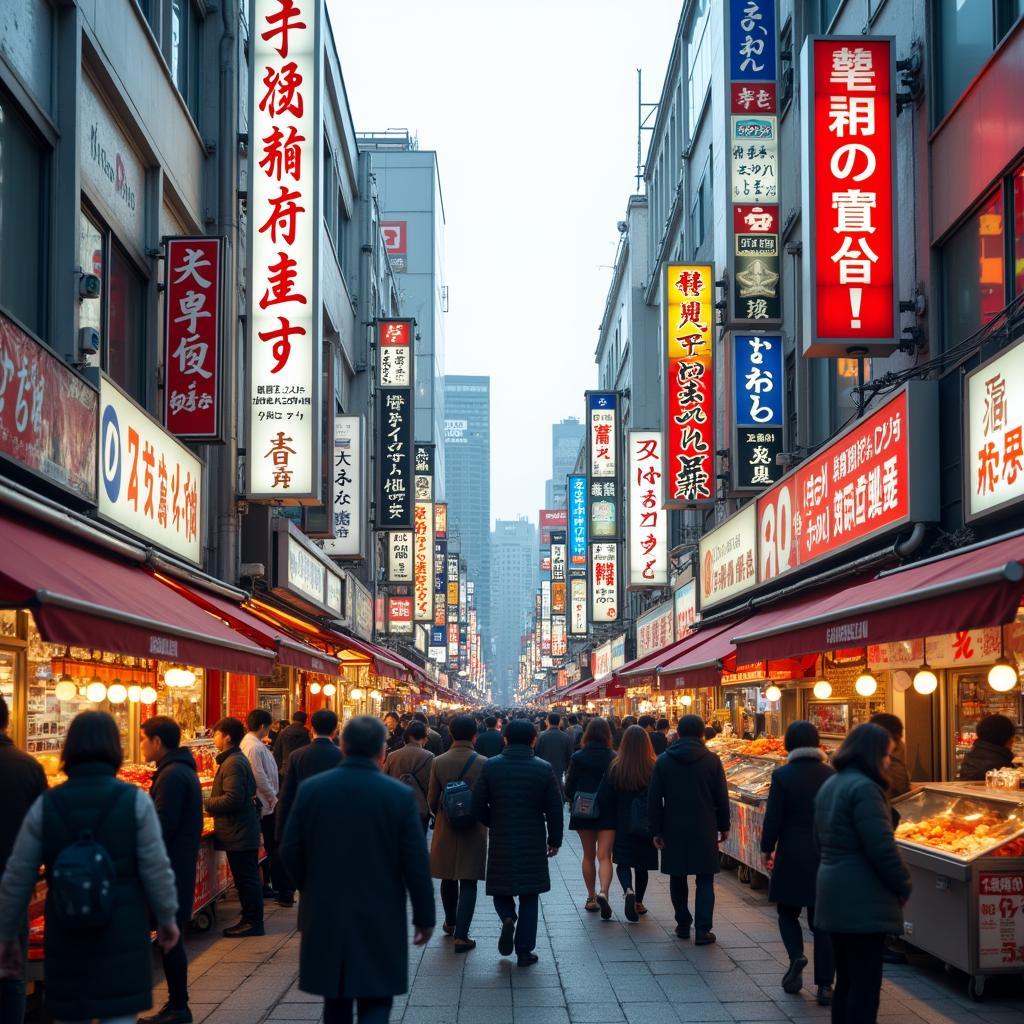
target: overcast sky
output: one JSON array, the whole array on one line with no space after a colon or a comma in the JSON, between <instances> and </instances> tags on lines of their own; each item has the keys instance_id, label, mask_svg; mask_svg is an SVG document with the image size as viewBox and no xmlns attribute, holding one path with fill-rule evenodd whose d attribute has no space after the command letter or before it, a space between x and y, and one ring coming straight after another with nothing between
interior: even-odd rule
<instances>
[{"instance_id":1,"label":"overcast sky","mask_svg":"<svg viewBox=\"0 0 1024 1024\"><path fill-rule=\"evenodd\" d=\"M446 218L447 276L450 294L445 372L491 376L492 468L492 519L527 514L534 522L551 472L551 424L567 416L583 417L583 390L596 386L595 348L618 238L616 228L635 183L637 116L636 67L644 70L644 100L658 100L680 9L679 0L520 0L514 4L489 0L328 0L356 131L407 128L418 136L420 148L437 150Z\"/></svg>"}]
</instances>

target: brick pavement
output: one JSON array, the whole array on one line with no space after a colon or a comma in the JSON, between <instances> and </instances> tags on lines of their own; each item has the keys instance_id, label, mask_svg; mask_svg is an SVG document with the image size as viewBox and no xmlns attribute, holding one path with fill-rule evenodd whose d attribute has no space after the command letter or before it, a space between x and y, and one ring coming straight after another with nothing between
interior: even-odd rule
<instances>
[{"instance_id":1,"label":"brick pavement","mask_svg":"<svg viewBox=\"0 0 1024 1024\"><path fill-rule=\"evenodd\" d=\"M479 947L464 957L451 954L450 941L439 931L424 950L410 950L410 993L395 1003L392 1024L676 1024L699 1021L828 1021L829 1011L817 1006L810 992L789 996L779 987L785 959L772 908L763 892L753 892L727 872L719 876L715 926L718 945L700 948L676 940L666 878L654 874L646 902L651 912L636 925L625 922L616 882L613 891L614 918L606 923L582 910L579 843L571 832L568 843L552 863L552 892L542 897L537 966L521 969L496 953L499 922L482 890L472 933ZM274 908L268 915L268 936L259 939L231 940L211 936L193 939L192 1002L197 1024L306 1024L320 1022L320 1001L296 989L298 936L294 931L296 912ZM987 1000L980 1005L968 999L964 977L948 975L930 959L916 956L913 966L886 967L879 1024L1024 1024L1024 987L1017 978L991 982ZM234 919L230 904L222 910L220 926ZM154 997L160 1006L165 994L158 987Z\"/></svg>"}]
</instances>

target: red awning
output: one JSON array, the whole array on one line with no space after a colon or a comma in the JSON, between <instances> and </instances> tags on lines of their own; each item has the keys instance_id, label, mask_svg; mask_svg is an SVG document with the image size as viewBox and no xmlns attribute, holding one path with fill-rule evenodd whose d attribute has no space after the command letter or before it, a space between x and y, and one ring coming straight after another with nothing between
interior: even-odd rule
<instances>
[{"instance_id":1,"label":"red awning","mask_svg":"<svg viewBox=\"0 0 1024 1024\"><path fill-rule=\"evenodd\" d=\"M123 562L78 542L16 520L9 511L0 511L0 534L4 555L0 569L0 604L8 608L29 607L42 636L46 641L242 673L269 675L273 670L274 656L243 637L222 622L161 583L139 565Z\"/></svg>"},{"instance_id":2,"label":"red awning","mask_svg":"<svg viewBox=\"0 0 1024 1024\"><path fill-rule=\"evenodd\" d=\"M627 686L632 685L629 681L629 677L652 675L656 673L659 666L665 664L676 656L692 638L694 634L690 633L687 636L625 664L613 672L616 678L623 678Z\"/></svg>"},{"instance_id":3,"label":"red awning","mask_svg":"<svg viewBox=\"0 0 1024 1024\"><path fill-rule=\"evenodd\" d=\"M695 632L681 641L674 655L657 669L657 674L662 677L672 677L674 688L696 688L717 686L720 680L723 660L735 650L728 633L737 625L735 621Z\"/></svg>"},{"instance_id":4,"label":"red awning","mask_svg":"<svg viewBox=\"0 0 1024 1024\"><path fill-rule=\"evenodd\" d=\"M410 675L409 671L399 660L397 655L378 645L344 634L332 632L331 635L335 642L345 650L352 652L372 661L376 675L407 681Z\"/></svg>"},{"instance_id":5,"label":"red awning","mask_svg":"<svg viewBox=\"0 0 1024 1024\"><path fill-rule=\"evenodd\" d=\"M767 609L732 630L739 660L743 663L843 648L856 647L1006 624L1013 620L1024 595L1024 532L881 574L872 579L829 594Z\"/></svg>"}]
</instances>

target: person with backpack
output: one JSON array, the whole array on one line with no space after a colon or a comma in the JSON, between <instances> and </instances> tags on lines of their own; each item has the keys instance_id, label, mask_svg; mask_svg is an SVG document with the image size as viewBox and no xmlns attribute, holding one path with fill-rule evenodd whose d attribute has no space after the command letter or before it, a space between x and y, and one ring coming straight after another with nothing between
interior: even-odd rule
<instances>
[{"instance_id":1,"label":"person with backpack","mask_svg":"<svg viewBox=\"0 0 1024 1024\"><path fill-rule=\"evenodd\" d=\"M475 948L476 942L468 937L476 905L478 881L485 877L487 832L474 816L472 808L473 789L487 759L472 749L477 723L468 715L458 715L449 724L453 744L448 752L433 759L430 765L428 805L435 818L430 855L432 877L440 879L440 893L445 916L443 931L454 938L454 952L463 954Z\"/></svg>"},{"instance_id":2,"label":"person with backpack","mask_svg":"<svg viewBox=\"0 0 1024 1024\"><path fill-rule=\"evenodd\" d=\"M425 724L417 719L409 722L404 731L404 746L388 754L384 766L385 774L400 781L412 789L421 818L424 834L428 831L430 814L428 803L428 791L431 763L435 756L425 749L427 742L427 729Z\"/></svg>"},{"instance_id":3,"label":"person with backpack","mask_svg":"<svg viewBox=\"0 0 1024 1024\"><path fill-rule=\"evenodd\" d=\"M43 864L47 878L46 923L44 943L47 1010L58 1021L98 1021L102 1024L127 1024L152 1006L150 913L157 921L157 940L164 953L174 948L181 936L175 920L178 897L155 806L145 791L115 778L124 760L118 728L112 716L98 710L79 713L69 726L60 761L68 781L37 798L22 823L0 885L0 971L20 975L25 963L17 936Z\"/></svg>"},{"instance_id":4,"label":"person with backpack","mask_svg":"<svg viewBox=\"0 0 1024 1024\"><path fill-rule=\"evenodd\" d=\"M649 879L649 871L658 869L658 853L654 846L648 815L648 789L656 758L647 730L639 724L626 728L617 753L601 783L598 793L598 801L615 823L615 830L612 857L625 899L624 912L628 921L635 922L647 911L643 903Z\"/></svg>"}]
</instances>

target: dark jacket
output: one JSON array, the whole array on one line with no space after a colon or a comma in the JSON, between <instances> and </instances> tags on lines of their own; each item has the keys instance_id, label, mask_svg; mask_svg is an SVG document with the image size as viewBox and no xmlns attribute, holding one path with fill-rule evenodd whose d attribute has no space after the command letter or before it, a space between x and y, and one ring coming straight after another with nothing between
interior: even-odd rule
<instances>
[{"instance_id":1,"label":"dark jacket","mask_svg":"<svg viewBox=\"0 0 1024 1024\"><path fill-rule=\"evenodd\" d=\"M762 832L761 851L765 854L776 853L769 889L769 898L776 903L799 907L809 907L814 905L819 856L814 830L814 801L819 790L834 773L831 767L824 763L822 753L816 748L799 748L789 754L788 763L773 772Z\"/></svg>"},{"instance_id":2,"label":"dark jacket","mask_svg":"<svg viewBox=\"0 0 1024 1024\"><path fill-rule=\"evenodd\" d=\"M894 840L890 805L881 786L858 769L851 767L831 777L821 788L815 802L815 827L820 853L816 892L815 923L819 929L828 932L862 934L901 934L903 930L902 900L908 899L911 889L911 879Z\"/></svg>"},{"instance_id":3,"label":"dark jacket","mask_svg":"<svg viewBox=\"0 0 1024 1024\"><path fill-rule=\"evenodd\" d=\"M906 746L902 740L894 741L894 747L890 759L889 775L890 779L889 798L893 800L909 792L911 788L911 783L908 769L906 763Z\"/></svg>"},{"instance_id":4,"label":"dark jacket","mask_svg":"<svg viewBox=\"0 0 1024 1024\"><path fill-rule=\"evenodd\" d=\"M530 748L521 744L512 744L500 755L487 761L474 790L474 812L479 820L490 828L487 867L486 892L491 895L529 895L548 891L550 887L547 847L561 847L563 832L562 802L551 765L535 756Z\"/></svg>"},{"instance_id":5,"label":"dark jacket","mask_svg":"<svg viewBox=\"0 0 1024 1024\"><path fill-rule=\"evenodd\" d=\"M718 834L730 829L730 812L726 780L720 758L696 739L683 737L657 758L649 789L649 819L653 835L662 837L666 845L661 855L661 873L676 876L717 873L720 869Z\"/></svg>"},{"instance_id":6,"label":"dark jacket","mask_svg":"<svg viewBox=\"0 0 1024 1024\"><path fill-rule=\"evenodd\" d=\"M455 741L449 751L431 760L428 793L429 809L435 816L430 852L431 871L434 878L464 880L485 878L487 832L483 825L476 824L457 830L450 827L441 803L441 798L447 784L461 779L471 788L475 787L487 759L474 750L471 741Z\"/></svg>"},{"instance_id":7,"label":"dark jacket","mask_svg":"<svg viewBox=\"0 0 1024 1024\"><path fill-rule=\"evenodd\" d=\"M384 766L384 773L395 780L399 780L413 792L421 819L429 819L429 810L427 799L429 789L430 765L434 756L424 747L420 747L416 742L410 742L401 748L388 754Z\"/></svg>"},{"instance_id":8,"label":"dark jacket","mask_svg":"<svg viewBox=\"0 0 1024 1024\"><path fill-rule=\"evenodd\" d=\"M502 733L497 729L488 729L478 735L475 741L475 748L478 753L485 757L489 758L497 756L503 752L505 744Z\"/></svg>"},{"instance_id":9,"label":"dark jacket","mask_svg":"<svg viewBox=\"0 0 1024 1024\"><path fill-rule=\"evenodd\" d=\"M303 896L299 904L299 926L301 933L299 986L303 991L330 998L381 998L403 994L408 988L407 916L406 897L411 899L413 925L422 928L435 927L434 897L420 817L409 788L383 775L372 759L349 756L337 768L309 779L299 788L280 847L280 855Z\"/></svg>"},{"instance_id":10,"label":"dark jacket","mask_svg":"<svg viewBox=\"0 0 1024 1024\"><path fill-rule=\"evenodd\" d=\"M203 799L195 760L189 748L180 747L169 751L159 763L153 776L150 794L157 812L165 845L174 875L178 894L179 920L188 920L192 916L198 855L203 825Z\"/></svg>"},{"instance_id":11,"label":"dark jacket","mask_svg":"<svg viewBox=\"0 0 1024 1024\"><path fill-rule=\"evenodd\" d=\"M256 784L249 762L240 748L234 747L217 754L218 769L212 785L211 795L206 799L205 810L214 818L214 840L216 849L228 851L259 850L261 838L261 817L256 795Z\"/></svg>"},{"instance_id":12,"label":"dark jacket","mask_svg":"<svg viewBox=\"0 0 1024 1024\"><path fill-rule=\"evenodd\" d=\"M280 771L285 771L291 753L300 748L309 745L311 741L309 732L305 726L299 723L294 722L281 731L273 745L272 750L273 755Z\"/></svg>"},{"instance_id":13,"label":"dark jacket","mask_svg":"<svg viewBox=\"0 0 1024 1024\"><path fill-rule=\"evenodd\" d=\"M23 819L34 801L48 786L45 773L39 761L18 749L10 738L0 734L0 806L4 810L0 817L0 876L4 869Z\"/></svg>"},{"instance_id":14,"label":"dark jacket","mask_svg":"<svg viewBox=\"0 0 1024 1024\"><path fill-rule=\"evenodd\" d=\"M343 753L333 741L325 737L317 737L309 744L295 750L289 757L283 778L279 800L276 810L275 830L278 842L283 837L286 824L298 790L299 784L306 779L337 766L343 759Z\"/></svg>"},{"instance_id":15,"label":"dark jacket","mask_svg":"<svg viewBox=\"0 0 1024 1024\"><path fill-rule=\"evenodd\" d=\"M557 728L547 728L538 738L535 750L536 756L546 761L551 765L560 788L563 793L563 777L568 768L570 759L573 754L573 742L568 735Z\"/></svg>"},{"instance_id":16,"label":"dark jacket","mask_svg":"<svg viewBox=\"0 0 1024 1024\"><path fill-rule=\"evenodd\" d=\"M400 725L394 732L389 734L386 744L388 752L401 748L405 744L404 735L404 730Z\"/></svg>"},{"instance_id":17,"label":"dark jacket","mask_svg":"<svg viewBox=\"0 0 1024 1024\"><path fill-rule=\"evenodd\" d=\"M428 726L427 733L427 737L425 749L435 756L441 755L445 749L443 738L439 732Z\"/></svg>"},{"instance_id":18,"label":"dark jacket","mask_svg":"<svg viewBox=\"0 0 1024 1024\"><path fill-rule=\"evenodd\" d=\"M958 777L960 780L983 781L987 771L1010 766L1013 762L1014 754L1009 748L983 740L977 740L964 757Z\"/></svg>"},{"instance_id":19,"label":"dark jacket","mask_svg":"<svg viewBox=\"0 0 1024 1024\"><path fill-rule=\"evenodd\" d=\"M577 792L597 793L608 768L615 756L611 749L602 746L592 745L575 752L570 759L566 780L566 795L571 804ZM569 829L577 831L582 830L609 830L615 828L615 816L612 808L606 808L603 802L598 797L598 819L581 819L570 815Z\"/></svg>"},{"instance_id":20,"label":"dark jacket","mask_svg":"<svg viewBox=\"0 0 1024 1024\"><path fill-rule=\"evenodd\" d=\"M658 870L658 852L650 836L645 837L632 835L633 805L638 801L647 807L649 787L631 791L619 789L614 785L610 776L606 774L602 780L598 794L598 798L602 815L608 813L614 823L615 835L612 855L614 864L647 870Z\"/></svg>"},{"instance_id":21,"label":"dark jacket","mask_svg":"<svg viewBox=\"0 0 1024 1024\"><path fill-rule=\"evenodd\" d=\"M649 734L649 738L653 749L656 755L660 755L666 751L669 745L667 736L664 732L654 731Z\"/></svg>"}]
</instances>

